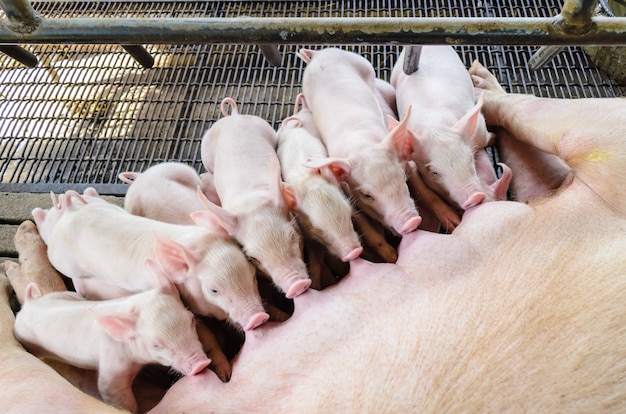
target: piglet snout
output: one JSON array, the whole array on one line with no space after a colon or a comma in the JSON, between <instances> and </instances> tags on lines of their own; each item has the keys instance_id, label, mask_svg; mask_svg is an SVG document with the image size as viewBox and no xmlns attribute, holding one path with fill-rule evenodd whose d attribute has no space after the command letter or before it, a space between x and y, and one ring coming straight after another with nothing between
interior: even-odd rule
<instances>
[{"instance_id":1,"label":"piglet snout","mask_svg":"<svg viewBox=\"0 0 626 414\"><path fill-rule=\"evenodd\" d=\"M245 331L249 331L254 329L263 324L269 320L269 314L268 314L264 312L260 312L255 314L250 318L248 322L244 328Z\"/></svg>"},{"instance_id":2,"label":"piglet snout","mask_svg":"<svg viewBox=\"0 0 626 414\"><path fill-rule=\"evenodd\" d=\"M405 235L411 232L416 230L421 223L422 219L421 216L414 214L410 214L406 219L399 221L400 225L396 226L395 229L400 235Z\"/></svg>"},{"instance_id":3,"label":"piglet snout","mask_svg":"<svg viewBox=\"0 0 626 414\"><path fill-rule=\"evenodd\" d=\"M359 257L363 250L363 247L359 246L351 250L340 259L344 262L348 262L353 260Z\"/></svg>"},{"instance_id":4,"label":"piglet snout","mask_svg":"<svg viewBox=\"0 0 626 414\"><path fill-rule=\"evenodd\" d=\"M486 198L486 194L482 192L475 192L466 198L466 199L461 205L462 210L466 210L470 208L478 205L482 203Z\"/></svg>"},{"instance_id":5,"label":"piglet snout","mask_svg":"<svg viewBox=\"0 0 626 414\"><path fill-rule=\"evenodd\" d=\"M210 359L206 357L203 353L202 355L198 355L188 362L188 369L183 371L184 375L190 376L191 375L195 375L199 373L205 369L211 363Z\"/></svg>"},{"instance_id":6,"label":"piglet snout","mask_svg":"<svg viewBox=\"0 0 626 414\"><path fill-rule=\"evenodd\" d=\"M290 299L303 293L307 290L311 284L311 280L307 278L308 279L302 279L298 280L291 284L289 288L286 293L286 298Z\"/></svg>"}]
</instances>

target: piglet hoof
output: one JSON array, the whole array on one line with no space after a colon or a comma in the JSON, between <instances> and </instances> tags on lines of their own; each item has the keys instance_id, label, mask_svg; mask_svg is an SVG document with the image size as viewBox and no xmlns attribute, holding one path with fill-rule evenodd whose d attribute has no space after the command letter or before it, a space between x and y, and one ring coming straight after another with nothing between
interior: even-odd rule
<instances>
[{"instance_id":1,"label":"piglet hoof","mask_svg":"<svg viewBox=\"0 0 626 414\"><path fill-rule=\"evenodd\" d=\"M251 317L247 324L244 328L245 331L249 331L254 329L268 321L270 317L267 313L262 312L256 314Z\"/></svg>"},{"instance_id":2,"label":"piglet hoof","mask_svg":"<svg viewBox=\"0 0 626 414\"><path fill-rule=\"evenodd\" d=\"M286 298L291 299L305 292L310 287L311 283L311 279L303 279L295 282L290 286L286 294Z\"/></svg>"},{"instance_id":3,"label":"piglet hoof","mask_svg":"<svg viewBox=\"0 0 626 414\"><path fill-rule=\"evenodd\" d=\"M46 251L46 247L44 243L41 239L36 225L31 220L23 221L18 228L14 237L14 243L18 252L22 255L29 253L39 254L41 250Z\"/></svg>"}]
</instances>

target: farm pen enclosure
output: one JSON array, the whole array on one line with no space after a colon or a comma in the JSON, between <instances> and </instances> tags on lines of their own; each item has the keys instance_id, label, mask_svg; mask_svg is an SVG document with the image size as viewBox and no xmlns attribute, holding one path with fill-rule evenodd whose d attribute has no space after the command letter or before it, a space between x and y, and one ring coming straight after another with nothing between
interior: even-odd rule
<instances>
[{"instance_id":1,"label":"farm pen enclosure","mask_svg":"<svg viewBox=\"0 0 626 414\"><path fill-rule=\"evenodd\" d=\"M237 102L241 113L259 115L277 129L284 118L293 112L295 96L300 92L302 75L305 65L295 54L300 47L321 48L330 44L327 36L322 43L282 42L276 45L281 61L275 66L266 58L255 41L227 44L210 43L190 44L142 43L141 27L134 34L131 27L127 32L128 44L141 43L154 61L151 68L143 67L117 43L109 40L100 45L92 39L82 44L67 41L18 43L38 59L37 67L29 68L0 52L0 190L5 200L16 193L44 193L94 187L103 194L123 196L127 188L117 177L122 171L141 171L162 161L177 161L189 164L201 172L200 145L202 134L221 116L219 106L224 97L230 96ZM551 18L561 13L563 2L555 0L541 1L385 0L339 1L69 1L32 1L32 7L43 19L114 18L157 18L170 19L193 18L342 18L346 21L362 18L514 18L508 20ZM529 69L529 61L542 43L530 44L525 37L523 46L497 44L474 46L468 41L457 41L455 48L468 68L475 58L492 71L508 92L529 93L540 96L570 98L624 96L625 89L593 65L582 46L566 46L542 67L536 70ZM359 53L372 63L379 77L388 80L401 48L392 33L380 44L352 42L342 37L340 46ZM2 224L17 225L19 217L2 214ZM429 43L443 43L430 38Z\"/></svg>"}]
</instances>

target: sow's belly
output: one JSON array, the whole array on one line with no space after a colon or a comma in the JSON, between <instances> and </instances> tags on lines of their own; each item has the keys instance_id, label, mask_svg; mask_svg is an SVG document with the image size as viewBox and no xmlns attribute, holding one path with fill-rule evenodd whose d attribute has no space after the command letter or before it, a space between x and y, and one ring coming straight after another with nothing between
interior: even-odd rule
<instances>
[{"instance_id":1,"label":"sow's belly","mask_svg":"<svg viewBox=\"0 0 626 414\"><path fill-rule=\"evenodd\" d=\"M620 364L626 355L626 335L613 333L609 343L616 352L599 363L592 361L589 350L608 342L596 320L599 313L616 306L605 298L595 300L593 280L573 287L550 275L564 266L544 257L555 240L532 237L535 212L521 203L490 203L469 211L458 229L449 236L419 231L403 238L397 264L373 264L362 260L352 261L350 273L338 284L321 292L311 291L296 298L294 315L282 324L267 324L247 334L245 343L233 367L231 382L222 384L212 372L182 379L172 387L154 412L166 412L174 407L210 412L362 412L496 412L518 408L561 409L569 403L579 404L580 378L576 375L593 377L593 387L602 387L613 364ZM598 310L579 317L580 301ZM520 243L531 246L522 254L514 247ZM626 323L623 310L616 318Z\"/></svg>"}]
</instances>

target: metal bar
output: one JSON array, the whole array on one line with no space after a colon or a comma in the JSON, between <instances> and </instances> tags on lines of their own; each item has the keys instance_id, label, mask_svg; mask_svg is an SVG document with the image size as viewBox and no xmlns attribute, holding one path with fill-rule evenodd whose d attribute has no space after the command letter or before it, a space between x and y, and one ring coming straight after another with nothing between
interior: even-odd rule
<instances>
[{"instance_id":1,"label":"metal bar","mask_svg":"<svg viewBox=\"0 0 626 414\"><path fill-rule=\"evenodd\" d=\"M21 47L16 45L0 45L0 52L2 52L26 66L29 67L36 67L38 63L38 59L35 55Z\"/></svg>"},{"instance_id":2,"label":"metal bar","mask_svg":"<svg viewBox=\"0 0 626 414\"><path fill-rule=\"evenodd\" d=\"M42 18L33 8L28 0L0 0L0 8L2 8L8 21L6 25L9 30L19 33L29 33L35 30L41 22Z\"/></svg>"},{"instance_id":3,"label":"metal bar","mask_svg":"<svg viewBox=\"0 0 626 414\"><path fill-rule=\"evenodd\" d=\"M121 47L135 59L142 67L147 68L152 68L154 64L154 59L149 53L146 49L139 45L121 45Z\"/></svg>"},{"instance_id":4,"label":"metal bar","mask_svg":"<svg viewBox=\"0 0 626 414\"><path fill-rule=\"evenodd\" d=\"M571 35L555 28L555 18L287 18L98 18L44 19L37 30L31 33L15 33L0 21L0 43L126 43L129 37L141 44L240 44L252 43L261 44L351 44L355 43L386 44L526 45L626 45L626 18L612 18L597 16L592 18L593 28L581 34Z\"/></svg>"},{"instance_id":5,"label":"metal bar","mask_svg":"<svg viewBox=\"0 0 626 414\"><path fill-rule=\"evenodd\" d=\"M421 45L417 45L415 46L410 46L405 49L405 53L403 65L403 72L408 75L410 75L418 70L421 53Z\"/></svg>"},{"instance_id":6,"label":"metal bar","mask_svg":"<svg viewBox=\"0 0 626 414\"><path fill-rule=\"evenodd\" d=\"M276 66L280 66L282 61L282 57L276 46L272 44L262 44L258 46L262 52L264 56L271 65Z\"/></svg>"},{"instance_id":7,"label":"metal bar","mask_svg":"<svg viewBox=\"0 0 626 414\"><path fill-rule=\"evenodd\" d=\"M529 69L533 70L537 70L541 68L555 57L564 48L560 46L542 46L532 55L528 62Z\"/></svg>"}]
</instances>

